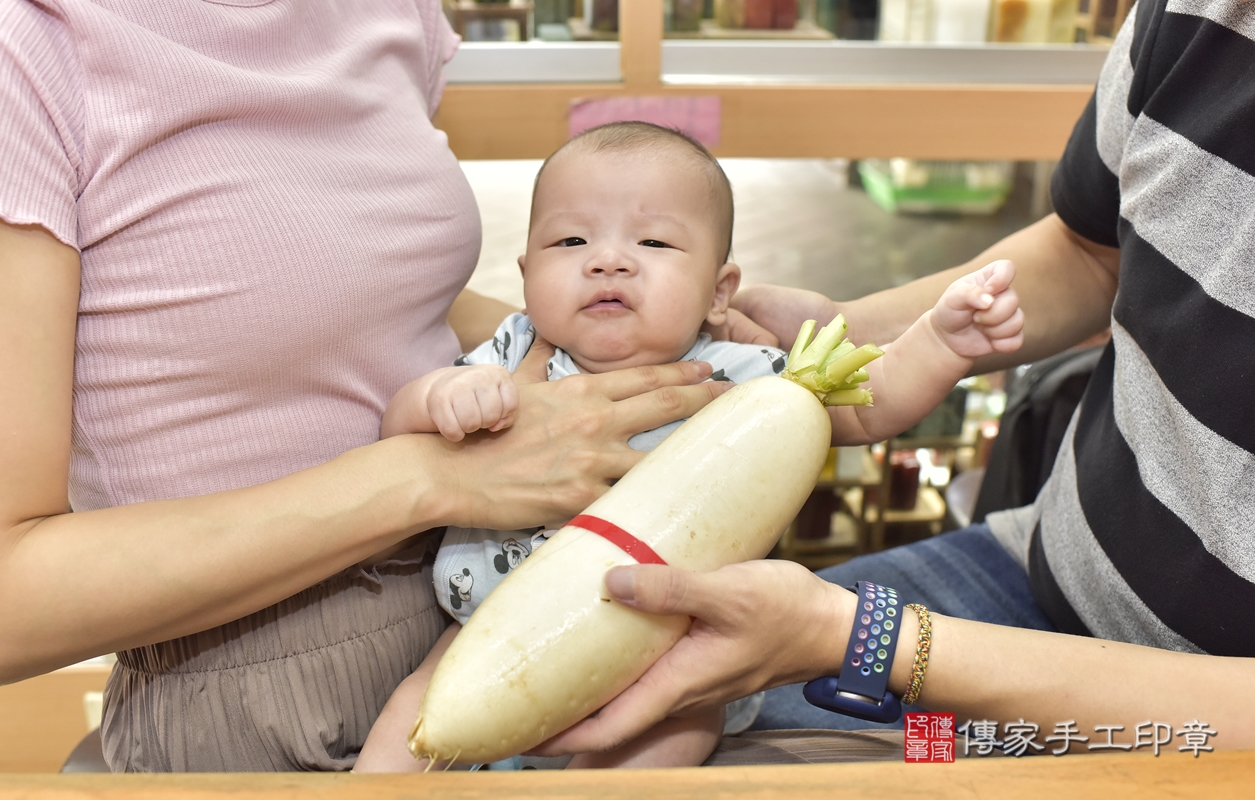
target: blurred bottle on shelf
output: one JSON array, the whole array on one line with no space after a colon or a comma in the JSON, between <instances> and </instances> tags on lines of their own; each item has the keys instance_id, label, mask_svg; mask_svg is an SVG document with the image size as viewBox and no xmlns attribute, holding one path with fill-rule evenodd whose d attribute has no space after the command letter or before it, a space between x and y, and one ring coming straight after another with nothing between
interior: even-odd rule
<instances>
[{"instance_id":1,"label":"blurred bottle on shelf","mask_svg":"<svg viewBox=\"0 0 1255 800\"><path fill-rule=\"evenodd\" d=\"M723 28L736 29L745 27L746 0L715 0L714 7L714 13L715 19L719 26Z\"/></svg>"},{"instance_id":2,"label":"blurred bottle on shelf","mask_svg":"<svg viewBox=\"0 0 1255 800\"><path fill-rule=\"evenodd\" d=\"M816 22L843 39L874 39L894 43L933 42L943 44L972 44L984 42L1049 43L1076 43L1079 20L1080 0L877 0L818 0Z\"/></svg>"},{"instance_id":3,"label":"blurred bottle on shelf","mask_svg":"<svg viewBox=\"0 0 1255 800\"><path fill-rule=\"evenodd\" d=\"M794 523L796 539L811 541L829 539L832 529L832 517L839 509L839 500L831 487L815 489L799 511Z\"/></svg>"},{"instance_id":4,"label":"blurred bottle on shelf","mask_svg":"<svg viewBox=\"0 0 1255 800\"><path fill-rule=\"evenodd\" d=\"M798 0L773 0L773 19L772 24L775 29L791 30L796 26L799 16L799 7Z\"/></svg>"},{"instance_id":5,"label":"blurred bottle on shelf","mask_svg":"<svg viewBox=\"0 0 1255 800\"><path fill-rule=\"evenodd\" d=\"M913 451L905 450L895 450L890 455L890 479L887 508L893 510L913 510L917 504L920 484L920 462Z\"/></svg>"},{"instance_id":6,"label":"blurred bottle on shelf","mask_svg":"<svg viewBox=\"0 0 1255 800\"><path fill-rule=\"evenodd\" d=\"M881 6L880 0L837 0L835 19L835 32L839 39L858 40L876 40Z\"/></svg>"},{"instance_id":7,"label":"blurred bottle on shelf","mask_svg":"<svg viewBox=\"0 0 1255 800\"><path fill-rule=\"evenodd\" d=\"M1075 43L1079 0L994 0L989 40L997 42L1046 43Z\"/></svg>"},{"instance_id":8,"label":"blurred bottle on shelf","mask_svg":"<svg viewBox=\"0 0 1255 800\"><path fill-rule=\"evenodd\" d=\"M715 0L713 7L713 16L719 27L731 29L776 29L793 30L799 18L799 0Z\"/></svg>"},{"instance_id":9,"label":"blurred bottle on shelf","mask_svg":"<svg viewBox=\"0 0 1255 800\"><path fill-rule=\"evenodd\" d=\"M986 41L990 8L990 0L932 0L931 40L938 43L949 44L978 43Z\"/></svg>"},{"instance_id":10,"label":"blurred bottle on shelf","mask_svg":"<svg viewBox=\"0 0 1255 800\"><path fill-rule=\"evenodd\" d=\"M930 41L932 37L933 0L881 0L878 39L885 42L897 43Z\"/></svg>"},{"instance_id":11,"label":"blurred bottle on shelf","mask_svg":"<svg viewBox=\"0 0 1255 800\"><path fill-rule=\"evenodd\" d=\"M1047 42L1072 44L1077 41L1078 16L1079 12L1079 0L1052 0L1047 38Z\"/></svg>"},{"instance_id":12,"label":"blurred bottle on shelf","mask_svg":"<svg viewBox=\"0 0 1255 800\"><path fill-rule=\"evenodd\" d=\"M772 28L774 15L773 0L744 0L744 27L752 29L765 29Z\"/></svg>"},{"instance_id":13,"label":"blurred bottle on shelf","mask_svg":"<svg viewBox=\"0 0 1255 800\"><path fill-rule=\"evenodd\" d=\"M668 22L667 29L672 31L683 32L694 32L699 31L703 12L703 0L667 0L665 7L666 18Z\"/></svg>"},{"instance_id":14,"label":"blurred bottle on shelf","mask_svg":"<svg viewBox=\"0 0 1255 800\"><path fill-rule=\"evenodd\" d=\"M995 42L1022 43L1046 43L1050 27L1051 0L994 0L989 40Z\"/></svg>"},{"instance_id":15,"label":"blurred bottle on shelf","mask_svg":"<svg viewBox=\"0 0 1255 800\"><path fill-rule=\"evenodd\" d=\"M585 0L585 6L586 18L589 28L595 31L608 32L618 32L618 0Z\"/></svg>"}]
</instances>

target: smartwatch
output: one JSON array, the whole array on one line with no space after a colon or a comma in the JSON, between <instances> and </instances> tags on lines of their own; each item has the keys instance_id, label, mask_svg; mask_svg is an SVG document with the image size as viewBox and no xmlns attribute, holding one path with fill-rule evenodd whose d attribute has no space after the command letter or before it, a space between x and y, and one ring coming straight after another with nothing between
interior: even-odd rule
<instances>
[{"instance_id":1,"label":"smartwatch","mask_svg":"<svg viewBox=\"0 0 1255 800\"><path fill-rule=\"evenodd\" d=\"M824 677L808 682L803 689L804 698L813 705L827 710L870 721L886 723L898 721L902 714L901 701L887 687L896 648L903 606L894 589L861 580L854 587L857 603L853 628L842 664L839 677Z\"/></svg>"}]
</instances>

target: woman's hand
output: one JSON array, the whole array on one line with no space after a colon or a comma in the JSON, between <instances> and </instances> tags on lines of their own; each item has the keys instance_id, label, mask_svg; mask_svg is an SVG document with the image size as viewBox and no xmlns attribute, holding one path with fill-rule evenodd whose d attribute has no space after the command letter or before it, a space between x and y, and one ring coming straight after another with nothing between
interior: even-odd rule
<instances>
[{"instance_id":1,"label":"woman's hand","mask_svg":"<svg viewBox=\"0 0 1255 800\"><path fill-rule=\"evenodd\" d=\"M719 705L763 689L835 673L850 633L854 594L826 582L796 563L777 560L761 560L726 566L712 573L691 573L669 567L653 565L614 568L606 574L606 589L617 602L652 614L683 614L695 617L689 632L633 685L597 713L543 744L536 752L542 755L597 751L619 746L663 719Z\"/></svg>"},{"instance_id":2,"label":"woman's hand","mask_svg":"<svg viewBox=\"0 0 1255 800\"><path fill-rule=\"evenodd\" d=\"M731 302L731 308L743 315L747 324L763 329L778 339L778 346L788 350L792 345L802 324L807 320L815 319L821 327L831 321L842 310L836 303L820 293L807 290L764 284L744 288L734 296ZM734 341L742 341L737 338L729 337Z\"/></svg>"},{"instance_id":3,"label":"woman's hand","mask_svg":"<svg viewBox=\"0 0 1255 800\"><path fill-rule=\"evenodd\" d=\"M724 324L716 326L705 322L702 330L712 336L716 341L728 341L746 344L764 345L770 347L779 347L779 339L776 335L761 326L739 311L729 307L726 313Z\"/></svg>"},{"instance_id":4,"label":"woman's hand","mask_svg":"<svg viewBox=\"0 0 1255 800\"><path fill-rule=\"evenodd\" d=\"M578 514L645 455L627 446L630 436L690 416L728 388L730 383L705 381L712 372L708 363L688 362L637 368L595 375L575 375L552 382L543 381L544 364L553 347L538 340L514 375L519 389L519 404L512 427L496 433L480 432L458 443L441 442L445 456L440 469L447 498L453 503L445 523L496 529L516 529L564 521Z\"/></svg>"}]
</instances>

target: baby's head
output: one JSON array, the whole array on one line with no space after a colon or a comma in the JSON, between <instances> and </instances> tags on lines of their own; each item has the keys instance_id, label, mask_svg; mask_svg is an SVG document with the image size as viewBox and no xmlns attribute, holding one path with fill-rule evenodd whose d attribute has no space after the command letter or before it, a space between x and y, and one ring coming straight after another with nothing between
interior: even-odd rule
<instances>
[{"instance_id":1,"label":"baby's head","mask_svg":"<svg viewBox=\"0 0 1255 800\"><path fill-rule=\"evenodd\" d=\"M705 148L682 134L647 123L633 122L602 125L574 138L547 159L536 178L526 254L520 258L526 308L540 336L569 353L583 371L596 373L627 367L677 361L693 346L704 322L721 325L740 279L739 268L729 262L733 211L730 186L720 166Z\"/></svg>"}]
</instances>

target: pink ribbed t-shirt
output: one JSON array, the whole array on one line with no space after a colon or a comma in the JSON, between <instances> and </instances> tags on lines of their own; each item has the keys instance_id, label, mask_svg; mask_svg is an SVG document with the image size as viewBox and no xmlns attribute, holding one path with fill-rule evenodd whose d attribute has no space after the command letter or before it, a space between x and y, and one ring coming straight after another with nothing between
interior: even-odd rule
<instances>
[{"instance_id":1,"label":"pink ribbed t-shirt","mask_svg":"<svg viewBox=\"0 0 1255 800\"><path fill-rule=\"evenodd\" d=\"M445 313L478 259L480 224L473 195L442 134L430 121L443 87L441 71L457 45L437 0L42 0L0 0L0 219L19 224L39 223L82 253L82 282L75 367L71 503L77 511L264 483L376 440L381 414L392 394L412 377L452 362L459 350Z\"/></svg>"}]
</instances>

